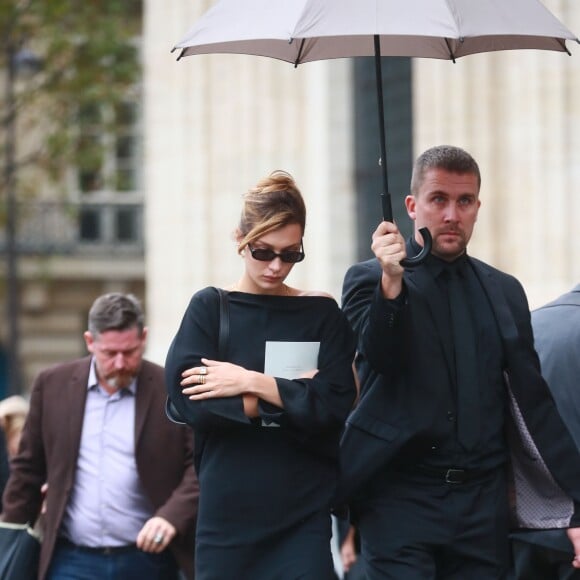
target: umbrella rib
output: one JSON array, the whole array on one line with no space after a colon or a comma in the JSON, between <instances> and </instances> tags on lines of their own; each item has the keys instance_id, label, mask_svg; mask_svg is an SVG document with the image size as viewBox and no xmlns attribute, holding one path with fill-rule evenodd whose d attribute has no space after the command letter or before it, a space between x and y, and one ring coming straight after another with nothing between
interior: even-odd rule
<instances>
[{"instance_id":1,"label":"umbrella rib","mask_svg":"<svg viewBox=\"0 0 580 580\"><path fill-rule=\"evenodd\" d=\"M301 59L305 41L304 37L303 39L301 39L297 57L294 63L294 67L297 68L298 64L300 63L300 59ZM289 41L292 42L293 38Z\"/></svg>"},{"instance_id":2,"label":"umbrella rib","mask_svg":"<svg viewBox=\"0 0 580 580\"><path fill-rule=\"evenodd\" d=\"M445 38L445 42L448 50L450 59L452 60L454 64L456 63L456 59L451 49L450 43L448 38Z\"/></svg>"},{"instance_id":3,"label":"umbrella rib","mask_svg":"<svg viewBox=\"0 0 580 580\"><path fill-rule=\"evenodd\" d=\"M557 39L557 40L562 47L565 52L570 56L571 56L571 52L568 49L566 45L564 40L560 39ZM579 42L580 42L580 41L576 40Z\"/></svg>"}]
</instances>

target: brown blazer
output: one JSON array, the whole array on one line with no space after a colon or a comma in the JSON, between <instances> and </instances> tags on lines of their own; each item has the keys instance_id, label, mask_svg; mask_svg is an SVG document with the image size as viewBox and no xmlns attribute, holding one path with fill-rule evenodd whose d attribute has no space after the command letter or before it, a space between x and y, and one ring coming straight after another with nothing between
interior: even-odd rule
<instances>
[{"instance_id":1,"label":"brown blazer","mask_svg":"<svg viewBox=\"0 0 580 580\"><path fill-rule=\"evenodd\" d=\"M40 562L39 579L43 580L49 567L58 533L74 482L84 413L91 356L75 361L58 365L41 372L35 380L32 388L29 414L24 429L18 455L12 460L10 477L3 497L3 520L16 523L34 523L39 516L42 500L40 489L44 482L48 483L44 532ZM163 367L144 360L137 382L135 429L135 457L141 482L155 510L155 515L163 517L175 526L178 533L170 546L178 562L189 578L193 577L194 530L199 489L193 465L192 430L172 423L165 417L164 406L166 396Z\"/></svg>"}]
</instances>

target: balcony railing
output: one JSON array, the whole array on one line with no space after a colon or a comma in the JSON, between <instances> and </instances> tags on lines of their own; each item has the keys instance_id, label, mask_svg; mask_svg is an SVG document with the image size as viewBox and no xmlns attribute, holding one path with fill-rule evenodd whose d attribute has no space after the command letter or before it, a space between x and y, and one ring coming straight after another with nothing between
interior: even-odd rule
<instances>
[{"instance_id":1,"label":"balcony railing","mask_svg":"<svg viewBox=\"0 0 580 580\"><path fill-rule=\"evenodd\" d=\"M144 254L143 203L84 203L35 201L28 203L18 203L16 248L19 255L38 255L55 254L68 255L89 254L94 256L115 254L140 256ZM0 204L0 253L6 253L5 221L5 207Z\"/></svg>"}]
</instances>

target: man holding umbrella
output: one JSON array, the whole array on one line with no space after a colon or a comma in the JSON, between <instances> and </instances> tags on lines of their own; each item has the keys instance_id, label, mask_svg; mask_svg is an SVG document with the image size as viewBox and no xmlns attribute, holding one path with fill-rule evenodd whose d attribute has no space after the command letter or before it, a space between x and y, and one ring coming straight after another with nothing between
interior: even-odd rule
<instances>
[{"instance_id":1,"label":"man holding umbrella","mask_svg":"<svg viewBox=\"0 0 580 580\"><path fill-rule=\"evenodd\" d=\"M467 255L466 249L478 215L481 178L477 162L461 148L440 145L424 152L416 161L406 208L415 226L415 235L406 244L394 223L382 222L371 237L375 258L349 268L343 287L343 307L359 337L358 367L362 385L361 401L348 420L342 443L344 474L341 497L350 499L352 517L360 530L366 578L420 579L467 578L471 580L504 578L508 567L509 497L518 516L539 526L567 527L575 549L574 567L580 567L580 456L558 413L539 369L525 293L517 279ZM399 262L422 248L421 228L428 227L432 237L432 251L423 263L406 272Z\"/></svg>"}]
</instances>

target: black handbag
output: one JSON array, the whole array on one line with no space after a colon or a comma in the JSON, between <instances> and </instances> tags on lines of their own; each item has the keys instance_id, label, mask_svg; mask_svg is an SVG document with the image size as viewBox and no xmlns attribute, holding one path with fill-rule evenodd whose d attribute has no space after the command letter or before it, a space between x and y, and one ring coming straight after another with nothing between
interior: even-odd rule
<instances>
[{"instance_id":1,"label":"black handbag","mask_svg":"<svg viewBox=\"0 0 580 580\"><path fill-rule=\"evenodd\" d=\"M0 522L0 580L37 580L41 546L39 537L28 524L16 524Z\"/></svg>"},{"instance_id":2,"label":"black handbag","mask_svg":"<svg viewBox=\"0 0 580 580\"><path fill-rule=\"evenodd\" d=\"M215 288L218 294L219 300L219 323L218 346L218 354L219 360L225 360L227 346L229 339L229 304L226 291L220 288ZM169 397L167 397L165 405L165 412L167 417L174 423L182 425L187 425L186 421L182 418L179 412Z\"/></svg>"}]
</instances>

